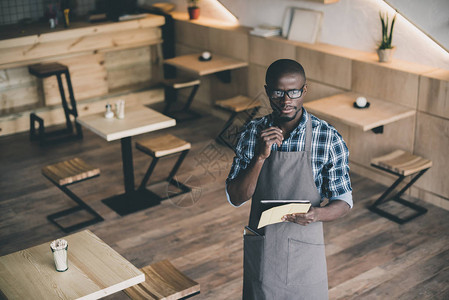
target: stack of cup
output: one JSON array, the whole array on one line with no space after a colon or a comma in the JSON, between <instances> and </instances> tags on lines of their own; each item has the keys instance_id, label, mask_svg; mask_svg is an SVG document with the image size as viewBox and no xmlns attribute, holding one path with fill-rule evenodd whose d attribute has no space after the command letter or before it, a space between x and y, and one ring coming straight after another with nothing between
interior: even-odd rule
<instances>
[{"instance_id":1,"label":"stack of cup","mask_svg":"<svg viewBox=\"0 0 449 300\"><path fill-rule=\"evenodd\" d=\"M67 270L68 268L68 261L67 254L68 244L66 240L62 239L58 239L58 240L53 241L50 245L53 254L56 270L59 272L63 272Z\"/></svg>"},{"instance_id":2,"label":"stack of cup","mask_svg":"<svg viewBox=\"0 0 449 300\"><path fill-rule=\"evenodd\" d=\"M118 100L115 105L116 107L116 117L119 119L124 119L125 115L125 101L123 100Z\"/></svg>"}]
</instances>

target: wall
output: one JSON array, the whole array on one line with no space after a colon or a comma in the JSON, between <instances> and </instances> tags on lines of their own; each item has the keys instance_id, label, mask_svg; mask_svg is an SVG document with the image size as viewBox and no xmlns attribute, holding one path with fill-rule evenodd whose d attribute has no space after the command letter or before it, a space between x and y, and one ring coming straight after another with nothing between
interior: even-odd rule
<instances>
[{"instance_id":1,"label":"wall","mask_svg":"<svg viewBox=\"0 0 449 300\"><path fill-rule=\"evenodd\" d=\"M321 37L321 42L369 52L374 52L379 39L381 30L379 18L379 11L389 12L390 16L394 14L393 10L381 0L341 0L334 4L325 5L306 1L270 0L248 0L242 1L220 0L238 19L241 25L252 27L262 24L281 26L286 7L297 7L322 11L324 15ZM449 53L443 50L421 32L409 24L404 18L398 17L396 22L393 43L398 48L394 56L400 59L442 68L449 69ZM217 7L217 0L201 0L200 5L203 11L202 16L217 18L223 18L223 14ZM185 12L186 8L186 0L172 0L177 6L177 10ZM447 19L447 12L443 7L439 13ZM425 22L433 22L432 17ZM145 2L157 2L148 0ZM412 0L415 2L420 0Z\"/></svg>"}]
</instances>

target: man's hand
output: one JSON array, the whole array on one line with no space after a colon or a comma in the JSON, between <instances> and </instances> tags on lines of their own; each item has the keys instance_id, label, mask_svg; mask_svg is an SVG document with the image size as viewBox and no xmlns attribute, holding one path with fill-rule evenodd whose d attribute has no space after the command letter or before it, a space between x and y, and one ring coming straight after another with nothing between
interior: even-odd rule
<instances>
[{"instance_id":1,"label":"man's hand","mask_svg":"<svg viewBox=\"0 0 449 300\"><path fill-rule=\"evenodd\" d=\"M310 207L309 211L307 213L303 213L289 214L282 217L282 221L294 222L295 223L305 226L313 222L319 221L318 214L320 208Z\"/></svg>"},{"instance_id":2,"label":"man's hand","mask_svg":"<svg viewBox=\"0 0 449 300\"><path fill-rule=\"evenodd\" d=\"M309 211L306 213L289 214L282 217L282 221L287 221L296 223L304 226L309 224L313 222L323 222L332 221L342 217L349 212L351 208L350 208L349 204L342 200L334 200L329 202L330 203L323 207L310 207Z\"/></svg>"},{"instance_id":3,"label":"man's hand","mask_svg":"<svg viewBox=\"0 0 449 300\"><path fill-rule=\"evenodd\" d=\"M269 156L271 152L271 146L276 143L279 146L281 146L283 140L283 136L282 131L280 128L276 127L270 127L261 131L259 142L256 149L256 154L258 158L264 160L269 157Z\"/></svg>"}]
</instances>

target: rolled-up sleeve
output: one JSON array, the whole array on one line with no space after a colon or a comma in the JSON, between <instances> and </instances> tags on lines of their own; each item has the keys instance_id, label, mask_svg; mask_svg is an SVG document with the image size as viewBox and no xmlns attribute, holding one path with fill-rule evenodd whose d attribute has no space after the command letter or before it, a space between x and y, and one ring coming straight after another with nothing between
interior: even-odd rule
<instances>
[{"instance_id":1,"label":"rolled-up sleeve","mask_svg":"<svg viewBox=\"0 0 449 300\"><path fill-rule=\"evenodd\" d=\"M326 165L323 171L323 195L330 200L342 200L348 203L351 208L353 207L352 190L349 173L349 167L348 163L349 151L341 135L336 132L335 133L332 138L332 142L329 151L328 163Z\"/></svg>"}]
</instances>

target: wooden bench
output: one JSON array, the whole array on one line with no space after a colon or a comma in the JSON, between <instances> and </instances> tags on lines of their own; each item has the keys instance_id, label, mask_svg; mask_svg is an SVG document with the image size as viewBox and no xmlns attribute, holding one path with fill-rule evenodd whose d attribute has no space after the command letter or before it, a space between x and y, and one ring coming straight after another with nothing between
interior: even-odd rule
<instances>
[{"instance_id":1,"label":"wooden bench","mask_svg":"<svg viewBox=\"0 0 449 300\"><path fill-rule=\"evenodd\" d=\"M132 299L138 300L143 299L166 300L183 299L187 298L200 293L200 284L191 279L177 269L168 260L164 260L142 268L141 270L145 275L145 282L139 284L126 289L125 288L125 293Z\"/></svg>"},{"instance_id":2,"label":"wooden bench","mask_svg":"<svg viewBox=\"0 0 449 300\"><path fill-rule=\"evenodd\" d=\"M44 120L34 113L30 113L30 140L39 140L42 144L61 137L65 139L71 137L82 138L82 130L80 125L76 123L76 119L78 114L68 67L59 63L47 63L43 64L37 64L29 66L29 73L39 78L45 78L56 75L62 104L64 111L66 122L66 129L49 132L45 132ZM66 82L69 93L70 107L67 101L62 80L62 75L65 75ZM73 126L70 117L72 115L75 121L76 135L73 135ZM36 132L36 123L39 125L37 133Z\"/></svg>"},{"instance_id":3,"label":"wooden bench","mask_svg":"<svg viewBox=\"0 0 449 300\"><path fill-rule=\"evenodd\" d=\"M175 78L173 79L167 79L163 80L165 100L165 105L163 113L177 119L177 121L181 121L193 119L200 117L201 115L189 109L192 103L200 84L200 80L195 78ZM177 101L178 97L178 91L187 88L192 88L191 92L184 107L180 111L174 112L170 112L171 106ZM184 118L175 117L180 113L186 114L189 116Z\"/></svg>"},{"instance_id":4,"label":"wooden bench","mask_svg":"<svg viewBox=\"0 0 449 300\"><path fill-rule=\"evenodd\" d=\"M407 222L427 212L427 209L416 204L401 198L405 191L413 185L432 165L432 161L416 155L407 152L402 150L397 150L383 156L374 158L370 161L372 166L399 177L381 196L373 205L369 207L370 210L377 213L382 216L387 218L400 224ZM415 213L406 217L401 217L386 210L381 208L380 205L391 200L392 200L413 210ZM386 197L408 176L413 176L413 177L406 186L393 196L389 198Z\"/></svg>"},{"instance_id":5,"label":"wooden bench","mask_svg":"<svg viewBox=\"0 0 449 300\"><path fill-rule=\"evenodd\" d=\"M79 158L74 158L69 160L46 166L42 168L42 174L79 205L60 212L49 215L47 219L65 232L71 232L92 224L103 221L103 218L71 191L66 186L73 184L96 177L100 175L100 169L92 166ZM83 210L85 210L95 218L68 226L63 226L56 220L77 212Z\"/></svg>"},{"instance_id":6,"label":"wooden bench","mask_svg":"<svg viewBox=\"0 0 449 300\"><path fill-rule=\"evenodd\" d=\"M171 134L166 134L161 136L147 139L136 142L136 148L153 158L151 163L145 174L139 187L139 189L146 189L147 184L160 158L178 154L180 153L180 156L170 172L169 175L165 181L173 185L181 191L179 192L164 196L160 196L148 190L156 198L163 200L169 197L174 197L191 191L191 189L174 178L183 161L191 148L191 144Z\"/></svg>"},{"instance_id":7,"label":"wooden bench","mask_svg":"<svg viewBox=\"0 0 449 300\"><path fill-rule=\"evenodd\" d=\"M231 115L220 132L216 138L217 142L221 142L233 149L234 147L233 143L224 137L226 132L233 122L239 113L249 111L248 115L245 121L245 123L250 121L257 113L261 105L260 100L255 100L246 96L238 95L238 96L223 100L216 101L215 105L231 112Z\"/></svg>"}]
</instances>

